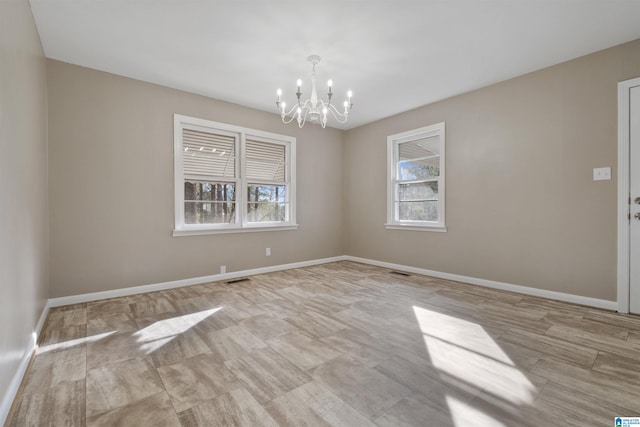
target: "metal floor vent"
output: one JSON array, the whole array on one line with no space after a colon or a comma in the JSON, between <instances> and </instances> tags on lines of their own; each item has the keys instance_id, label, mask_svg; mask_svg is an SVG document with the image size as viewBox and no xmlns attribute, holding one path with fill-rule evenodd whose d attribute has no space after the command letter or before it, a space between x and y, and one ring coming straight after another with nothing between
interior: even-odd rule
<instances>
[{"instance_id":1,"label":"metal floor vent","mask_svg":"<svg viewBox=\"0 0 640 427\"><path fill-rule=\"evenodd\" d=\"M405 272L397 271L391 271L390 274L398 275L402 276L409 277L412 275L410 274Z\"/></svg>"},{"instance_id":2,"label":"metal floor vent","mask_svg":"<svg viewBox=\"0 0 640 427\"><path fill-rule=\"evenodd\" d=\"M242 282L246 282L250 281L250 278L246 278L246 277L244 278L240 278L234 279L224 282L226 284L234 284Z\"/></svg>"}]
</instances>

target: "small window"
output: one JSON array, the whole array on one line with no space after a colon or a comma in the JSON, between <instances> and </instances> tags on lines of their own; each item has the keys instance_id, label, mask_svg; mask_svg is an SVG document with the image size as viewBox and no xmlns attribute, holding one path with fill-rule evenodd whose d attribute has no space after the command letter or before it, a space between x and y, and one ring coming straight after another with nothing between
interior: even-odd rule
<instances>
[{"instance_id":1,"label":"small window","mask_svg":"<svg viewBox=\"0 0 640 427\"><path fill-rule=\"evenodd\" d=\"M295 138L210 121L174 115L175 201L175 236L185 235L270 229L286 229L295 228Z\"/></svg>"},{"instance_id":2,"label":"small window","mask_svg":"<svg viewBox=\"0 0 640 427\"><path fill-rule=\"evenodd\" d=\"M445 123L439 123L433 125L394 135L388 136L388 183L387 228L421 229L439 231L445 231L445 177L444 173Z\"/></svg>"}]
</instances>

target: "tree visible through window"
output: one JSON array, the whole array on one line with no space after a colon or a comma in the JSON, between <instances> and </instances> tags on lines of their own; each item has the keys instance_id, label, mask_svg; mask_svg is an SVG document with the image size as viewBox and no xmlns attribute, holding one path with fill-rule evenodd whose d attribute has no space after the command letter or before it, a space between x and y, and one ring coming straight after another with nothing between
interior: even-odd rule
<instances>
[{"instance_id":1,"label":"tree visible through window","mask_svg":"<svg viewBox=\"0 0 640 427\"><path fill-rule=\"evenodd\" d=\"M200 224L233 223L235 219L235 185L230 183L215 183L202 181L186 180L184 186L185 209L184 213L185 217L185 224Z\"/></svg>"}]
</instances>

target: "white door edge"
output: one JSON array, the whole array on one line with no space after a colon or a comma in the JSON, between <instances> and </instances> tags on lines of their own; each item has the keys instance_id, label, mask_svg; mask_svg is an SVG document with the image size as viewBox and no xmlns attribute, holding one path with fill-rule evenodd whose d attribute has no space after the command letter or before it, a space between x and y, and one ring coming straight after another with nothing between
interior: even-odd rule
<instances>
[{"instance_id":1,"label":"white door edge","mask_svg":"<svg viewBox=\"0 0 640 427\"><path fill-rule=\"evenodd\" d=\"M617 228L618 232L617 257L617 291L618 313L629 313L630 305L630 273L629 269L630 253L630 242L629 238L630 228L629 220L630 172L629 158L630 154L630 121L629 110L630 88L640 85L640 77L618 83L618 202L618 215Z\"/></svg>"}]
</instances>

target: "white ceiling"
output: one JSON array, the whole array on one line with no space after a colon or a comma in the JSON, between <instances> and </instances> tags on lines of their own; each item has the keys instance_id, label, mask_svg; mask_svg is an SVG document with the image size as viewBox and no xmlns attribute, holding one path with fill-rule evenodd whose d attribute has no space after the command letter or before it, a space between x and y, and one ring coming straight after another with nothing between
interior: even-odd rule
<instances>
[{"instance_id":1,"label":"white ceiling","mask_svg":"<svg viewBox=\"0 0 640 427\"><path fill-rule=\"evenodd\" d=\"M308 55L316 54L323 58L317 69L320 88L324 93L326 79L333 78L336 104L340 105L347 88L354 91L354 107L348 124L335 127L347 129L625 42L640 38L640 0L390 0L299 2L272 0L29 0L46 56L58 60L208 96L275 113L275 90L281 87L288 105L293 104L296 78L303 78L303 92L310 87Z\"/></svg>"}]
</instances>

